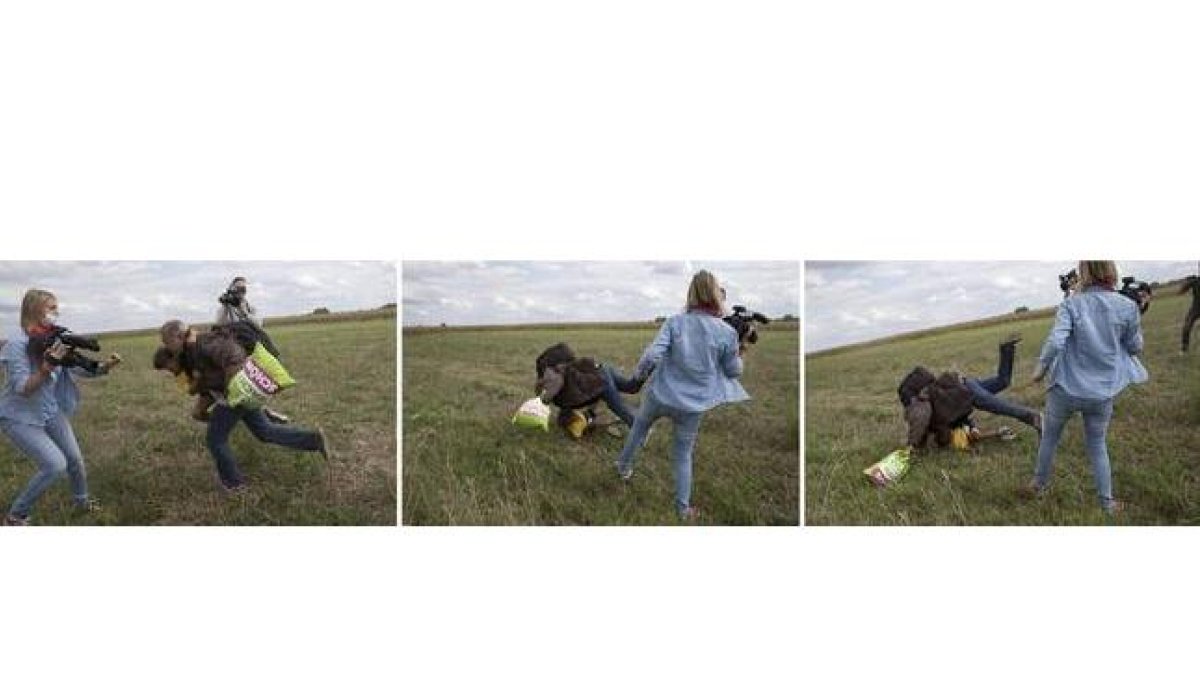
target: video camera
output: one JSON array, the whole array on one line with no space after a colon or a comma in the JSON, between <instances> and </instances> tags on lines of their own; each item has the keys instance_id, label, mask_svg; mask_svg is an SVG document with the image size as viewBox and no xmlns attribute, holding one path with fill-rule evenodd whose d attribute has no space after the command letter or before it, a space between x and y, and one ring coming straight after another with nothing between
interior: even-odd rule
<instances>
[{"instance_id":1,"label":"video camera","mask_svg":"<svg viewBox=\"0 0 1200 675\"><path fill-rule=\"evenodd\" d=\"M1077 285L1079 276L1077 269L1070 269L1067 273L1059 275L1059 285L1060 289L1063 293L1065 298L1069 296L1072 289Z\"/></svg>"},{"instance_id":2,"label":"video camera","mask_svg":"<svg viewBox=\"0 0 1200 675\"><path fill-rule=\"evenodd\" d=\"M30 337L28 348L29 355L36 360L46 359L54 365L69 368L80 368L92 374L102 374L108 370L109 366L76 351L81 350L97 352L102 348L96 339L73 334L68 328L61 326L52 326L47 334ZM66 353L57 359L49 356L46 352L60 345L67 347Z\"/></svg>"},{"instance_id":3,"label":"video camera","mask_svg":"<svg viewBox=\"0 0 1200 675\"><path fill-rule=\"evenodd\" d=\"M724 321L734 328L738 336L739 344L749 343L754 345L758 339L757 322L765 325L770 323L770 319L761 313L748 310L745 306L734 305L732 314L723 318Z\"/></svg>"},{"instance_id":4,"label":"video camera","mask_svg":"<svg viewBox=\"0 0 1200 675\"><path fill-rule=\"evenodd\" d=\"M244 288L230 288L223 293L218 299L221 304L236 307L241 305L245 297L246 292Z\"/></svg>"},{"instance_id":5,"label":"video camera","mask_svg":"<svg viewBox=\"0 0 1200 675\"><path fill-rule=\"evenodd\" d=\"M1143 281L1139 281L1133 276L1122 277L1122 286L1118 292L1133 301L1138 305L1140 314L1144 314L1149 308L1153 289L1149 283Z\"/></svg>"}]
</instances>

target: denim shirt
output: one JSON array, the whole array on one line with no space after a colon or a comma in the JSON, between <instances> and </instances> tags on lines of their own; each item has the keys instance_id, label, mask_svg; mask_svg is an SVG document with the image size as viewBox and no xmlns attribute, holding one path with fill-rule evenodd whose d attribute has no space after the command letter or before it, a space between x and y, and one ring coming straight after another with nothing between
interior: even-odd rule
<instances>
[{"instance_id":1,"label":"denim shirt","mask_svg":"<svg viewBox=\"0 0 1200 675\"><path fill-rule=\"evenodd\" d=\"M1043 346L1039 360L1047 375L1047 389L1058 385L1069 395L1080 399L1101 400L1113 398L1129 384L1146 382L1150 377L1136 356L1142 351L1144 343L1140 325L1140 315L1136 304L1118 293L1101 287L1091 286L1064 300L1058 308L1054 325Z\"/></svg>"},{"instance_id":2,"label":"denim shirt","mask_svg":"<svg viewBox=\"0 0 1200 675\"><path fill-rule=\"evenodd\" d=\"M671 316L638 362L637 371L641 376L657 365L650 384L650 393L663 404L687 412L703 412L722 404L744 401L750 398L738 380L743 370L742 360L738 353L737 331L720 319L697 311Z\"/></svg>"},{"instance_id":3,"label":"denim shirt","mask_svg":"<svg viewBox=\"0 0 1200 675\"><path fill-rule=\"evenodd\" d=\"M61 413L68 417L74 414L79 402L79 392L69 370L59 367L54 369L48 379L36 390L28 395L21 393L34 370L34 364L27 354L28 336L22 331L17 331L0 350L0 361L3 365L6 377L0 396L0 418L37 426L45 426L46 422Z\"/></svg>"}]
</instances>

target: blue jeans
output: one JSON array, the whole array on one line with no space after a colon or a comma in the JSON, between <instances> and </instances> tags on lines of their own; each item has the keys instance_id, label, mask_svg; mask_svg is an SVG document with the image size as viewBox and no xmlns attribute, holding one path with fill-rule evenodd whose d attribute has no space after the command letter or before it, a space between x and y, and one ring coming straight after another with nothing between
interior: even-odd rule
<instances>
[{"instance_id":1,"label":"blue jeans","mask_svg":"<svg viewBox=\"0 0 1200 675\"><path fill-rule=\"evenodd\" d=\"M602 398L613 413L628 426L632 427L634 423L634 416L621 397L621 393L637 394L641 387L641 382L625 377L613 367L606 364L601 368L604 379L604 387Z\"/></svg>"},{"instance_id":2,"label":"blue jeans","mask_svg":"<svg viewBox=\"0 0 1200 675\"><path fill-rule=\"evenodd\" d=\"M221 403L213 408L207 429L206 444L214 460L221 483L229 489L243 485L244 480L238 468L229 443L229 437L238 422L242 421L258 440L302 451L317 451L320 446L320 437L316 432L273 423L268 419L262 410L242 407L232 408Z\"/></svg>"},{"instance_id":3,"label":"blue jeans","mask_svg":"<svg viewBox=\"0 0 1200 675\"><path fill-rule=\"evenodd\" d=\"M1095 485L1102 508L1107 511L1112 509L1114 502L1112 491L1111 469L1106 444L1106 434L1113 410L1113 399L1094 400L1077 398L1067 394L1058 386L1053 386L1047 394L1043 436L1039 447L1035 477L1035 485L1039 488L1044 488L1050 480L1055 454L1066 424L1075 412L1080 412L1083 418L1085 451L1091 463Z\"/></svg>"},{"instance_id":4,"label":"blue jeans","mask_svg":"<svg viewBox=\"0 0 1200 675\"><path fill-rule=\"evenodd\" d=\"M12 504L8 513L24 519L29 516L35 502L49 487L65 473L69 476L75 502L79 504L87 504L88 490L86 471L81 451L68 418L60 414L47 421L44 427L27 424L8 419L0 420L0 429L22 453L36 463L38 470Z\"/></svg>"},{"instance_id":5,"label":"blue jeans","mask_svg":"<svg viewBox=\"0 0 1200 675\"><path fill-rule=\"evenodd\" d=\"M672 459L676 493L675 506L681 514L689 508L692 479L692 463L693 451L703 413L684 411L662 404L651 393L647 393L618 460L618 471L624 473L632 469L637 453L644 443L652 424L660 417L670 417L674 426Z\"/></svg>"},{"instance_id":6,"label":"blue jeans","mask_svg":"<svg viewBox=\"0 0 1200 675\"><path fill-rule=\"evenodd\" d=\"M1015 344L1001 344L997 374L993 377L984 379L964 378L965 384L972 393L974 398L973 405L977 409L1003 416L1014 418L1027 423L1031 423L1036 412L1032 409L1012 402L997 395L1010 386L1015 356Z\"/></svg>"}]
</instances>

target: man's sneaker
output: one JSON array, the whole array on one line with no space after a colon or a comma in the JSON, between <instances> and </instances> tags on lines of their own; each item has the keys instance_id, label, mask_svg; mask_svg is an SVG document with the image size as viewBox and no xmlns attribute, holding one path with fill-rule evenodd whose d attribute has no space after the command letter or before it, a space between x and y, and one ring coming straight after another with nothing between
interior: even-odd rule
<instances>
[{"instance_id":1,"label":"man's sneaker","mask_svg":"<svg viewBox=\"0 0 1200 675\"><path fill-rule=\"evenodd\" d=\"M278 424L287 424L291 421L289 416L283 414L268 408L264 407L263 410L264 415L271 421Z\"/></svg>"},{"instance_id":2,"label":"man's sneaker","mask_svg":"<svg viewBox=\"0 0 1200 675\"><path fill-rule=\"evenodd\" d=\"M618 463L617 467L617 471L618 475L623 481L628 482L631 480L633 473L632 467L622 469Z\"/></svg>"},{"instance_id":3,"label":"man's sneaker","mask_svg":"<svg viewBox=\"0 0 1200 675\"><path fill-rule=\"evenodd\" d=\"M331 452L326 434L322 427L318 426L317 431L319 439L318 451L327 462L330 458Z\"/></svg>"},{"instance_id":4,"label":"man's sneaker","mask_svg":"<svg viewBox=\"0 0 1200 675\"><path fill-rule=\"evenodd\" d=\"M6 526L28 526L30 523L29 518L15 515L10 513L5 515L3 523Z\"/></svg>"}]
</instances>

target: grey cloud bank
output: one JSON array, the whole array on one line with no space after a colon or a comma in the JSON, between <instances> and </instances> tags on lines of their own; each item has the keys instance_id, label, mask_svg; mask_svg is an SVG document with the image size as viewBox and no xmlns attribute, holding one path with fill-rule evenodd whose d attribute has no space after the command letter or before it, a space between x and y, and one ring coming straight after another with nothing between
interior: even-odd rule
<instances>
[{"instance_id":1,"label":"grey cloud bank","mask_svg":"<svg viewBox=\"0 0 1200 675\"><path fill-rule=\"evenodd\" d=\"M729 304L742 304L771 316L800 315L799 262L762 261L610 261L528 262L491 261L485 262L404 262L402 277L403 313L405 325L463 325L646 320L679 312L685 303L687 287L693 274L700 269L712 270L727 291Z\"/></svg>"},{"instance_id":2,"label":"grey cloud bank","mask_svg":"<svg viewBox=\"0 0 1200 675\"><path fill-rule=\"evenodd\" d=\"M394 262L285 261L0 261L0 329L5 334L17 328L20 302L27 288L41 288L54 292L59 300L62 323L80 332L154 327L173 317L190 322L211 321L218 307L217 299L235 275L248 277L250 301L263 317L305 314L320 306L335 311L369 309L396 302L396 268Z\"/></svg>"},{"instance_id":3,"label":"grey cloud bank","mask_svg":"<svg viewBox=\"0 0 1200 675\"><path fill-rule=\"evenodd\" d=\"M1036 308L1056 305L1061 299L1057 277L1075 265L1077 261L895 262L890 261L840 262L809 262L805 269L805 351L811 352L900 333L1008 313L1020 306ZM1122 276L1131 275L1147 281L1165 281L1196 273L1196 261L1118 261Z\"/></svg>"}]
</instances>

